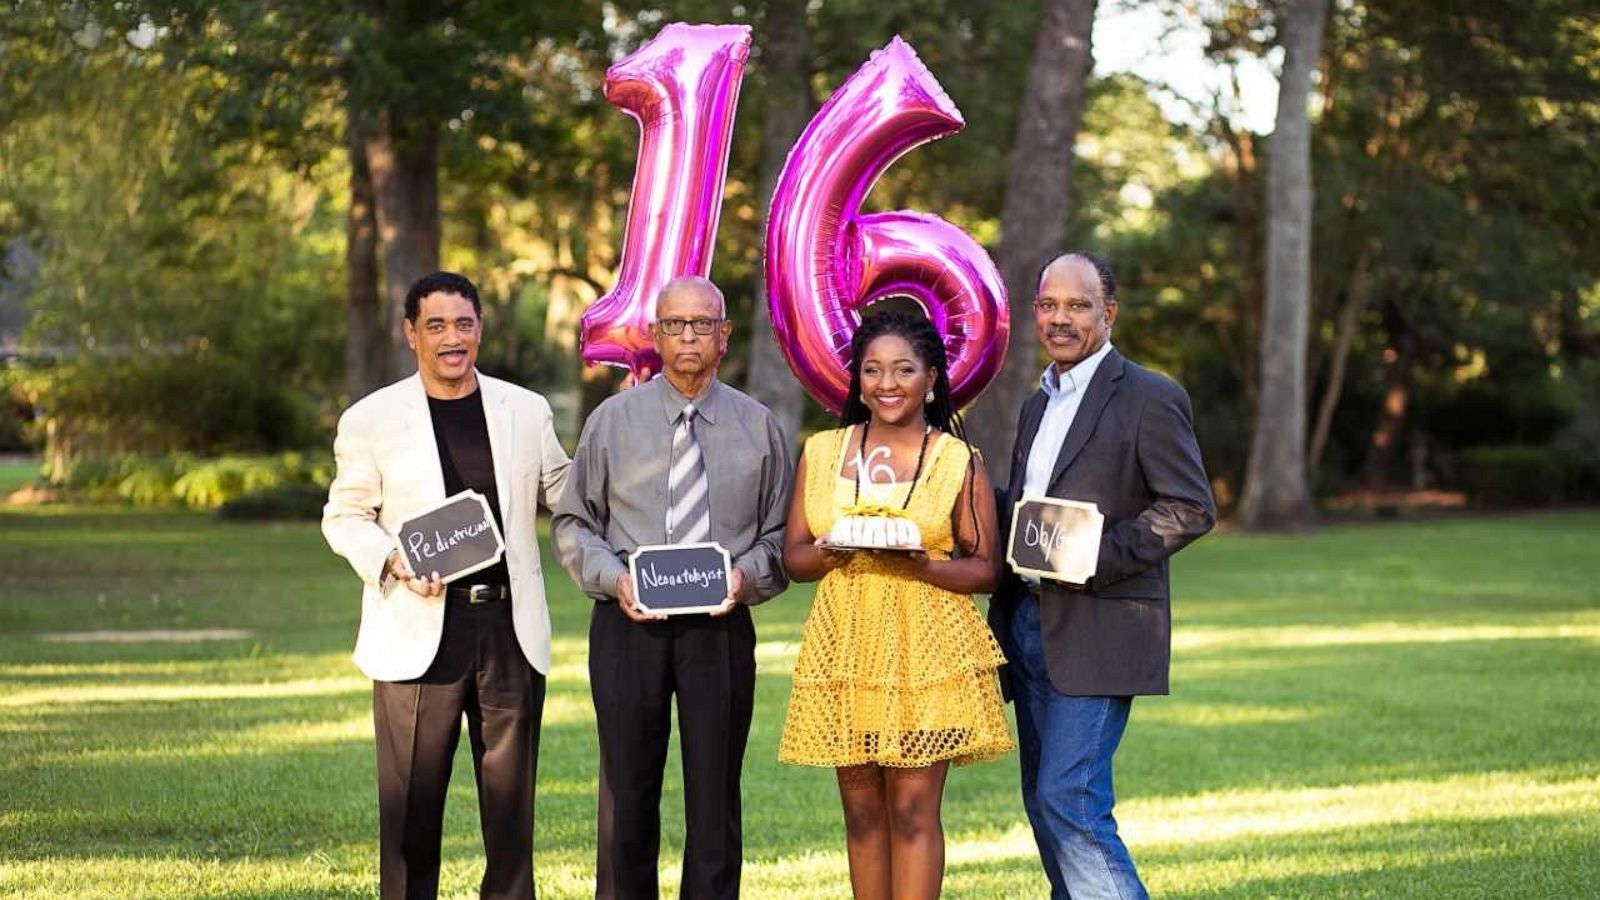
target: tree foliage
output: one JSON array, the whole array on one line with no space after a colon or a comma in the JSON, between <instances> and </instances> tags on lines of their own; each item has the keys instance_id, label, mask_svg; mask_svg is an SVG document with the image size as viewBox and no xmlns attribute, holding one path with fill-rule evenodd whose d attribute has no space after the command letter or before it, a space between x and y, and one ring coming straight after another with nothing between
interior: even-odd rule
<instances>
[{"instance_id":1,"label":"tree foliage","mask_svg":"<svg viewBox=\"0 0 1600 900\"><path fill-rule=\"evenodd\" d=\"M873 209L923 209L959 224L995 253L1044 3L920 2L512 2L7 0L0 14L0 320L27 322L8 345L7 385L62 454L123 451L262 452L319 444L344 402L342 342L358 341L348 315L351 174L383 121L394 146L433 141L401 197L437 192L437 214L409 218L412 238L374 250L375 272L392 280L429 254L481 284L487 313L483 367L551 394L573 433L577 411L612 387L577 363L576 318L615 272L637 143L633 122L602 99L604 69L672 20L747 22L759 36L741 97L714 268L739 325L724 373L737 384L768 331L752 320L762 296L760 246L773 161L786 153L797 95L818 103L896 32L909 40L965 113L966 130L897 160L865 203ZM1600 444L1600 20L1583 0L1334 2L1312 93L1311 329L1304 386L1308 469L1315 493L1477 485L1499 463L1549 471L1530 451L1582 458ZM1250 132L1229 86L1173 122L1168 87L1121 73L1090 81L1066 205L1058 213L1065 244L1110 256L1124 295L1116 342L1127 355L1179 378L1193 396L1201 446L1224 505L1238 502L1261 384L1269 135ZM1157 4L1175 21L1204 16L1214 65L1277 58L1283 2ZM799 93L792 59L759 43L777 9L805 42ZM825 424L819 407L806 401L806 427Z\"/></svg>"}]
</instances>

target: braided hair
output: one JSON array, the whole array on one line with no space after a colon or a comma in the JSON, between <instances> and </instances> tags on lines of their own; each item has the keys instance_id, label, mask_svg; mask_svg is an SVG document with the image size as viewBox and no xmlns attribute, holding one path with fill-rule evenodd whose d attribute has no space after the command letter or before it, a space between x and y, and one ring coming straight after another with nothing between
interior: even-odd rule
<instances>
[{"instance_id":1,"label":"braided hair","mask_svg":"<svg viewBox=\"0 0 1600 900\"><path fill-rule=\"evenodd\" d=\"M928 424L961 440L969 450L968 475L972 477L976 463L976 454L971 445L952 397L948 372L948 357L943 340L934 324L924 315L891 310L880 310L865 315L852 338L849 368L850 379L848 392L840 418L841 427L868 423L872 414L862 399L861 370L867 346L876 339L890 334L906 340L921 363L935 371L932 400L924 403L924 416ZM970 512L975 526L977 522L975 482L969 493ZM981 544L982 528L978 528L978 539Z\"/></svg>"}]
</instances>

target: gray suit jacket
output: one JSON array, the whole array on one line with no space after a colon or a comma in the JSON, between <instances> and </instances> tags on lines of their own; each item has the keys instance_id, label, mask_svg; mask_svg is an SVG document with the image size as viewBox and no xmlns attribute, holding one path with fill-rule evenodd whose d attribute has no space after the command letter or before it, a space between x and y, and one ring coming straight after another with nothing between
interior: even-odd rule
<instances>
[{"instance_id":1,"label":"gray suit jacket","mask_svg":"<svg viewBox=\"0 0 1600 900\"><path fill-rule=\"evenodd\" d=\"M1190 400L1180 385L1129 362L1113 349L1097 369L1056 458L1047 495L1097 504L1105 519L1096 574L1083 589L1048 580L1041 583L1041 622L1048 674L1056 690L1077 696L1125 696L1169 693L1170 632L1169 557L1213 527L1216 512L1194 433ZM1019 419L1008 485L1000 508L1003 533L1010 525L1010 508L1021 495L1027 459L1047 403L1042 389L1025 401ZM991 601L989 619L1009 657L1009 617L1027 588L1017 576L1008 572Z\"/></svg>"}]
</instances>

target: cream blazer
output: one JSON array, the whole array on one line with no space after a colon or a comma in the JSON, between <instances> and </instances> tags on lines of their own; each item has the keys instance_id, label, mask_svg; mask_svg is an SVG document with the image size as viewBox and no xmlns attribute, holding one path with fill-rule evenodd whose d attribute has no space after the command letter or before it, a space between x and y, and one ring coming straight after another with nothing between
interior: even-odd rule
<instances>
[{"instance_id":1,"label":"cream blazer","mask_svg":"<svg viewBox=\"0 0 1600 900\"><path fill-rule=\"evenodd\" d=\"M400 523L441 503L446 498L441 465L421 376L414 375L376 391L351 406L340 418L334 446L336 471L322 519L322 531L332 549L348 561L363 583L361 620L352 659L374 681L400 681L420 676L429 668L441 640L445 610L444 596L425 598L394 582L382 591L379 579ZM537 507L555 508L566 487L570 460L555 436L549 404L541 395L480 373L476 376L481 389L504 529L505 559L510 576L515 633L524 656L537 671L547 673L550 666L550 626L536 532Z\"/></svg>"}]
</instances>

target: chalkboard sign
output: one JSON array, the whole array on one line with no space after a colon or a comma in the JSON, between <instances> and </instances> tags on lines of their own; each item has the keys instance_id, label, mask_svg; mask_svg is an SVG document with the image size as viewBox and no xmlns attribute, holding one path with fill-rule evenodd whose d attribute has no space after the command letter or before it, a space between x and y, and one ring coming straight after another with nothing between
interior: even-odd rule
<instances>
[{"instance_id":1,"label":"chalkboard sign","mask_svg":"<svg viewBox=\"0 0 1600 900\"><path fill-rule=\"evenodd\" d=\"M419 577L427 577L435 571L447 583L493 565L503 555L504 543L484 495L469 489L454 495L432 510L405 521L397 533L397 544L406 563Z\"/></svg>"},{"instance_id":2,"label":"chalkboard sign","mask_svg":"<svg viewBox=\"0 0 1600 900\"><path fill-rule=\"evenodd\" d=\"M1104 518L1095 504L1044 497L1025 497L1014 506L1007 560L1013 570L1020 574L1084 585L1095 573Z\"/></svg>"},{"instance_id":3,"label":"chalkboard sign","mask_svg":"<svg viewBox=\"0 0 1600 900\"><path fill-rule=\"evenodd\" d=\"M636 602L646 612L668 615L714 611L722 605L729 591L731 562L728 552L717 542L640 546L630 556L630 569Z\"/></svg>"}]
</instances>

